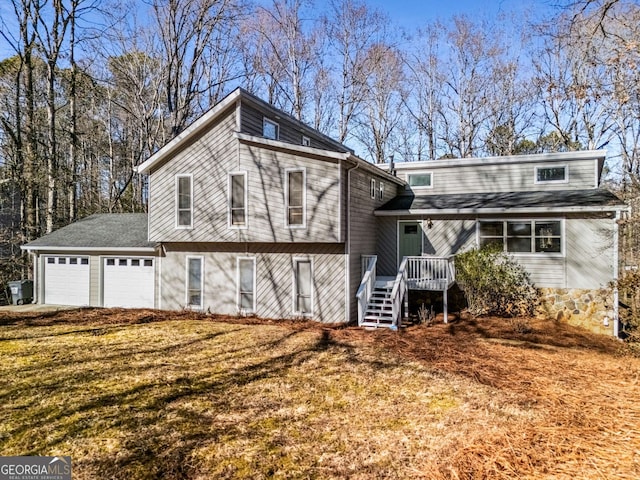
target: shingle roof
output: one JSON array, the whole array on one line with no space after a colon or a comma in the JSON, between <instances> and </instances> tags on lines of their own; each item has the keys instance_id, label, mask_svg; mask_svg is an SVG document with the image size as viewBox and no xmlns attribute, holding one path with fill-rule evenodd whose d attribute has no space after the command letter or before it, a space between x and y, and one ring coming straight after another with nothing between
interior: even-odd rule
<instances>
[{"instance_id":1,"label":"shingle roof","mask_svg":"<svg viewBox=\"0 0 640 480\"><path fill-rule=\"evenodd\" d=\"M55 248L71 247L81 249L91 249L151 248L156 244L148 241L148 232L147 213L125 213L123 214L95 214L68 225L26 244L24 248L31 250L50 247Z\"/></svg>"},{"instance_id":2,"label":"shingle roof","mask_svg":"<svg viewBox=\"0 0 640 480\"><path fill-rule=\"evenodd\" d=\"M625 204L611 192L603 189L591 189L589 190L534 191L518 192L503 192L452 194L439 195L435 194L423 195L403 195L396 197L379 208L376 212L439 211L471 211L505 209L538 209L542 211L549 209L584 209L608 207L617 207L624 208Z\"/></svg>"}]
</instances>

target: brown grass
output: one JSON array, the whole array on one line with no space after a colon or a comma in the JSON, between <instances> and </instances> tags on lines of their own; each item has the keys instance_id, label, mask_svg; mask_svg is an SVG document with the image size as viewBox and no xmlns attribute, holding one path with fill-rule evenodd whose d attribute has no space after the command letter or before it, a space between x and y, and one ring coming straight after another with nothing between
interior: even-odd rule
<instances>
[{"instance_id":1,"label":"brown grass","mask_svg":"<svg viewBox=\"0 0 640 480\"><path fill-rule=\"evenodd\" d=\"M0 455L72 455L75 478L374 478L479 479L483 478L640 479L640 359L630 356L619 342L551 321L529 320L530 333L517 333L508 321L492 318L405 328L398 333L326 326L313 323L230 319L185 312L86 309L78 311L0 316L0 408Z\"/></svg>"}]
</instances>

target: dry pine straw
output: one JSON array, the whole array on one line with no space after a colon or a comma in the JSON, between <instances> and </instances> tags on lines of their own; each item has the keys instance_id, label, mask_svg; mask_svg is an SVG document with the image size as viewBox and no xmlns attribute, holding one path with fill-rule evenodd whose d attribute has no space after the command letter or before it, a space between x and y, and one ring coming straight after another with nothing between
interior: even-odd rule
<instances>
[{"instance_id":1,"label":"dry pine straw","mask_svg":"<svg viewBox=\"0 0 640 480\"><path fill-rule=\"evenodd\" d=\"M640 478L640 360L625 355L619 343L560 324L532 319L532 334L516 334L502 319L460 320L448 325L407 327L398 333L347 328L331 328L311 323L228 319L183 312L90 309L45 315L0 316L0 376L13 379L0 389L0 454L72 454L75 478L327 478L573 478Z\"/></svg>"}]
</instances>

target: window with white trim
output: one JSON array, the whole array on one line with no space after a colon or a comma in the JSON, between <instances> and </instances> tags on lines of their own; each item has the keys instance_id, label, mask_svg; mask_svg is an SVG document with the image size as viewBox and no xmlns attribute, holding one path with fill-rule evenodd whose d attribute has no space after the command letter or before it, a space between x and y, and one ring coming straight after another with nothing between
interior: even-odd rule
<instances>
[{"instance_id":1,"label":"window with white trim","mask_svg":"<svg viewBox=\"0 0 640 480\"><path fill-rule=\"evenodd\" d=\"M256 308L256 297L255 293L256 287L256 261L254 257L239 257L237 260L237 305L238 311L244 314L254 313Z\"/></svg>"},{"instance_id":2,"label":"window with white trim","mask_svg":"<svg viewBox=\"0 0 640 480\"><path fill-rule=\"evenodd\" d=\"M535 184L548 183L568 183L568 167L565 165L557 165L553 166L535 166Z\"/></svg>"},{"instance_id":3,"label":"window with white trim","mask_svg":"<svg viewBox=\"0 0 640 480\"><path fill-rule=\"evenodd\" d=\"M279 124L265 117L263 119L263 137L270 139L277 140L279 139Z\"/></svg>"},{"instance_id":4,"label":"window with white trim","mask_svg":"<svg viewBox=\"0 0 640 480\"><path fill-rule=\"evenodd\" d=\"M198 257L188 256L186 259L187 263L186 268L186 280L185 284L186 294L186 305L191 308L200 309L203 307L203 282L204 278L203 273L203 257Z\"/></svg>"},{"instance_id":5,"label":"window with white trim","mask_svg":"<svg viewBox=\"0 0 640 480\"><path fill-rule=\"evenodd\" d=\"M289 169L285 171L285 190L286 194L285 203L286 225L289 227L296 227L303 228L306 224L306 173L305 169Z\"/></svg>"},{"instance_id":6,"label":"window with white trim","mask_svg":"<svg viewBox=\"0 0 640 480\"><path fill-rule=\"evenodd\" d=\"M229 208L229 226L238 227L244 227L247 223L247 177L246 172L233 172L229 174L229 196L228 200Z\"/></svg>"},{"instance_id":7,"label":"window with white trim","mask_svg":"<svg viewBox=\"0 0 640 480\"><path fill-rule=\"evenodd\" d=\"M313 314L313 268L311 259L294 259L294 314L307 316Z\"/></svg>"},{"instance_id":8,"label":"window with white trim","mask_svg":"<svg viewBox=\"0 0 640 480\"><path fill-rule=\"evenodd\" d=\"M371 178L373 179L370 179L370 197L373 199L375 199L376 195L376 190L375 179Z\"/></svg>"},{"instance_id":9,"label":"window with white trim","mask_svg":"<svg viewBox=\"0 0 640 480\"><path fill-rule=\"evenodd\" d=\"M424 172L426 173L412 174L408 174L407 180L410 187L425 188L432 188L432 176L433 176L431 172Z\"/></svg>"},{"instance_id":10,"label":"window with white trim","mask_svg":"<svg viewBox=\"0 0 640 480\"><path fill-rule=\"evenodd\" d=\"M311 146L311 142L310 138L306 136L302 136L302 140L301 143L303 146L307 146L309 147Z\"/></svg>"},{"instance_id":11,"label":"window with white trim","mask_svg":"<svg viewBox=\"0 0 640 480\"><path fill-rule=\"evenodd\" d=\"M382 201L384 197L384 184L381 180L379 183L378 192L378 199Z\"/></svg>"},{"instance_id":12,"label":"window with white trim","mask_svg":"<svg viewBox=\"0 0 640 480\"><path fill-rule=\"evenodd\" d=\"M491 244L498 245L504 252L515 253L556 254L562 253L562 222L558 220L516 220L492 221L480 221L478 229L479 243L481 247Z\"/></svg>"},{"instance_id":13,"label":"window with white trim","mask_svg":"<svg viewBox=\"0 0 640 480\"><path fill-rule=\"evenodd\" d=\"M193 224L193 182L192 175L176 175L176 228L191 228Z\"/></svg>"}]
</instances>

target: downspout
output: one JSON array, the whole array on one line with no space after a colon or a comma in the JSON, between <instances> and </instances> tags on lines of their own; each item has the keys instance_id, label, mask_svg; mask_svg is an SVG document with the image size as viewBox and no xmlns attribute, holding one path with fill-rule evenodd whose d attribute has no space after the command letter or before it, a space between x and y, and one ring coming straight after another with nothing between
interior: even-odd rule
<instances>
[{"instance_id":1,"label":"downspout","mask_svg":"<svg viewBox=\"0 0 640 480\"><path fill-rule=\"evenodd\" d=\"M350 280L351 244L351 217L350 213L351 201L351 172L359 168L359 163L355 161L355 165L347 170L347 195L346 210L345 214L346 218L346 237L345 241L346 251L346 270L345 289L347 297L346 308L346 319L350 322L350 312L351 314L350 305L352 301L350 287ZM345 156L345 160L347 160L348 156Z\"/></svg>"},{"instance_id":2,"label":"downspout","mask_svg":"<svg viewBox=\"0 0 640 480\"><path fill-rule=\"evenodd\" d=\"M614 283L613 298L614 308L613 331L614 338L619 338L619 294L618 289L619 267L619 223L621 219L621 210L616 210L614 225L613 254L613 277Z\"/></svg>"}]
</instances>

